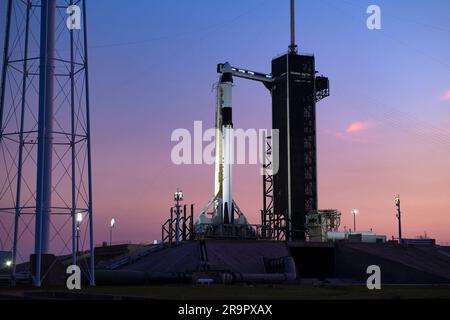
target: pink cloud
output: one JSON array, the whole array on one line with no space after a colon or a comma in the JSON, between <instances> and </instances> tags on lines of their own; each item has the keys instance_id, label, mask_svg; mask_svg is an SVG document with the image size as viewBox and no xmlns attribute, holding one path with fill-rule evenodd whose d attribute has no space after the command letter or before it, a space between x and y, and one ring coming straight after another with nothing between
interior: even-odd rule
<instances>
[{"instance_id":1,"label":"pink cloud","mask_svg":"<svg viewBox=\"0 0 450 320\"><path fill-rule=\"evenodd\" d=\"M368 123L356 121L357 122L353 122L347 127L346 132L349 134L351 134L359 132L365 130L369 127L369 125Z\"/></svg>"},{"instance_id":2,"label":"pink cloud","mask_svg":"<svg viewBox=\"0 0 450 320\"><path fill-rule=\"evenodd\" d=\"M335 131L328 129L320 129L319 134L323 135L332 136L338 139L345 141L365 143L369 142L374 136L373 134L367 135L369 134L359 134L363 131L365 131L378 125L376 122L368 121L355 121L350 123L344 131Z\"/></svg>"},{"instance_id":3,"label":"pink cloud","mask_svg":"<svg viewBox=\"0 0 450 320\"><path fill-rule=\"evenodd\" d=\"M343 133L339 132L338 132L333 135L339 139L346 141L357 142L364 143L369 142L368 138L364 137L361 137L353 136L350 134Z\"/></svg>"},{"instance_id":4,"label":"pink cloud","mask_svg":"<svg viewBox=\"0 0 450 320\"><path fill-rule=\"evenodd\" d=\"M445 101L450 100L450 90L447 91L440 97L440 101L441 100Z\"/></svg>"}]
</instances>

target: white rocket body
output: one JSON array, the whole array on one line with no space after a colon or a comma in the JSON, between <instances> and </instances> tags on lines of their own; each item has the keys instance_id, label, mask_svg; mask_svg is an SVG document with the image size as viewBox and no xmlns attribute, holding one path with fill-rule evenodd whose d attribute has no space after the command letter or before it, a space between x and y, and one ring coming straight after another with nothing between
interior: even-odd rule
<instances>
[{"instance_id":1,"label":"white rocket body","mask_svg":"<svg viewBox=\"0 0 450 320\"><path fill-rule=\"evenodd\" d=\"M220 197L222 193L222 169L223 151L222 147L223 143L222 122L221 105L221 92L224 91L220 89L220 83L216 89L217 96L216 103L216 108L215 131L215 179L214 183L215 183L214 195Z\"/></svg>"},{"instance_id":2,"label":"white rocket body","mask_svg":"<svg viewBox=\"0 0 450 320\"><path fill-rule=\"evenodd\" d=\"M233 210L232 185L232 163L231 165L232 157L231 143L232 141L232 126L224 126L223 129L224 157L223 166L223 190L222 205L223 211L224 223L233 223Z\"/></svg>"},{"instance_id":3,"label":"white rocket body","mask_svg":"<svg viewBox=\"0 0 450 320\"><path fill-rule=\"evenodd\" d=\"M227 229L221 228L210 228L211 225L217 226L225 224L232 224L242 232L254 236L252 229L249 227L248 222L244 215L233 199L232 180L232 166L234 155L232 108L233 68L227 63L220 65L220 70L221 76L217 87L215 123L215 165L214 188L214 194L197 218L194 224L196 234L213 234L223 236L229 236Z\"/></svg>"},{"instance_id":4,"label":"white rocket body","mask_svg":"<svg viewBox=\"0 0 450 320\"><path fill-rule=\"evenodd\" d=\"M232 182L233 137L232 110L232 89L233 83L231 66L225 63L224 70L217 88L216 130L216 139L215 178L215 195L222 199L222 215L223 223L228 224L233 223L233 209Z\"/></svg>"}]
</instances>

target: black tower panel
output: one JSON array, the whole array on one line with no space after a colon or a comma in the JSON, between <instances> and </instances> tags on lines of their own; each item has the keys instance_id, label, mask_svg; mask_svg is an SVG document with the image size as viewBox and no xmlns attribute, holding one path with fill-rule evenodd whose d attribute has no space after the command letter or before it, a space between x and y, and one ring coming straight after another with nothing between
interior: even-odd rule
<instances>
[{"instance_id":1,"label":"black tower panel","mask_svg":"<svg viewBox=\"0 0 450 320\"><path fill-rule=\"evenodd\" d=\"M315 62L313 55L299 55L290 53L274 59L272 63L272 74L275 80L272 90L272 98L273 128L279 130L279 171L273 176L274 190L274 212L288 215L290 222L290 234L292 240L305 240L305 215L312 211L316 211L318 204L317 194L316 141L316 116L315 112L316 94Z\"/></svg>"}]
</instances>

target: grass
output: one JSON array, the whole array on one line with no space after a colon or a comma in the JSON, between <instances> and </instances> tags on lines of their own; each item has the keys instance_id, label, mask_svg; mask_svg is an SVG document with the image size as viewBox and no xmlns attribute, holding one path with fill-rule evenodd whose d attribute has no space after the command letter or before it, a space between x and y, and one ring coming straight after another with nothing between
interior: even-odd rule
<instances>
[{"instance_id":1,"label":"grass","mask_svg":"<svg viewBox=\"0 0 450 320\"><path fill-rule=\"evenodd\" d=\"M387 300L398 299L450 299L450 286L436 286L426 285L422 286L408 285L384 285L381 290L368 290L365 286L359 285L346 286L324 287L309 285L215 285L205 286L183 285L153 285L151 286L102 286L92 287L84 286L81 291L70 291L73 293L103 295L110 295L120 297L131 297L155 299L180 300L301 300L348 300L381 299ZM68 291L63 286L44 289L28 288L16 288L12 289L0 288L0 294L22 296L24 292L41 291L55 292Z\"/></svg>"},{"instance_id":2,"label":"grass","mask_svg":"<svg viewBox=\"0 0 450 320\"><path fill-rule=\"evenodd\" d=\"M146 286L124 287L99 287L91 288L85 287L83 291L87 293L103 294L161 299L193 300L200 299L214 300L214 299L237 300L320 300L325 299L338 300L342 299L346 300L371 299L450 299L450 286L385 286L380 290L369 290L364 286L343 286L327 288L309 285L279 285L269 286L265 285L253 286L241 286L237 285L231 286L220 285L202 286L175 286L164 285L166 286Z\"/></svg>"}]
</instances>

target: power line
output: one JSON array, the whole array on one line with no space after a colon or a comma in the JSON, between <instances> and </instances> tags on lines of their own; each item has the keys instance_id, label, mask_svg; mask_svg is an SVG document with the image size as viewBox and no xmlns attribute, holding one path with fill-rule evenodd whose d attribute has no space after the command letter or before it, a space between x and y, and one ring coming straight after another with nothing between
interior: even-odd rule
<instances>
[{"instance_id":1,"label":"power line","mask_svg":"<svg viewBox=\"0 0 450 320\"><path fill-rule=\"evenodd\" d=\"M411 45L406 42L395 37L389 34L384 30L382 31L384 32L377 32L377 34L385 37L415 52L444 66L448 68L450 68L450 64L432 55L418 48ZM328 6L340 11L341 12L348 16L352 17L352 18L361 22L365 25L366 21L362 19L358 18L339 7L335 6L335 5L330 3L326 0L321 0L320 3L328 5Z\"/></svg>"},{"instance_id":2,"label":"power line","mask_svg":"<svg viewBox=\"0 0 450 320\"><path fill-rule=\"evenodd\" d=\"M204 32L214 31L230 25L234 22L251 13L261 8L268 0L262 0L256 6L241 13L237 15L232 18L200 28L190 31L171 34L158 36L153 38L133 41L121 42L105 44L92 45L91 48L102 48L123 46L127 46L144 44L156 41L171 39L181 37L183 36L196 34Z\"/></svg>"}]
</instances>

